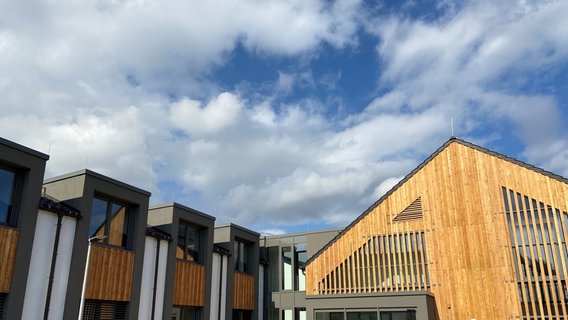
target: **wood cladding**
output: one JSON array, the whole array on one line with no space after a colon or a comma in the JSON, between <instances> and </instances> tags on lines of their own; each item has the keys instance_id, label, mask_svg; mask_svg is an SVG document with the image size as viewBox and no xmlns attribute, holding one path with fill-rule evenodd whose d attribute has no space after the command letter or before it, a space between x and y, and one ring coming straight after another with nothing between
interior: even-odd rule
<instances>
[{"instance_id":1,"label":"wood cladding","mask_svg":"<svg viewBox=\"0 0 568 320\"><path fill-rule=\"evenodd\" d=\"M502 319L531 318L522 314L530 308L541 308L534 301L536 296L542 303L539 319L566 319L564 309L552 306L563 293L568 261L553 250L547 258L554 263L557 282L559 286L558 293L538 292L538 286L531 288L528 284L537 284L537 280L521 278L521 287L517 279L515 263L520 263L518 254L514 255L512 251L516 243L511 242L502 190L502 186L563 212L568 212L568 184L562 179L463 142L454 139L442 148L359 218L355 224L346 230L306 266L306 295L317 295L337 292L320 290L321 283L353 279L345 289L347 293L384 291L379 274L371 272L373 268L385 268L392 265L392 260L399 261L398 266L407 265L404 255L372 255L365 257L361 254L369 244L369 238L410 234L424 231L425 253L424 262L428 264L429 284L428 291L434 296L438 317L442 319ZM421 202L423 217L419 220L402 221L393 223L394 218L419 198ZM568 231L564 223L554 227L556 236L565 239ZM420 286L397 285L393 290L405 291L425 290ZM540 265L542 259L534 258L533 266ZM367 268L364 272L354 272L362 267ZM548 308L548 316L544 315L544 308Z\"/></svg>"},{"instance_id":2,"label":"wood cladding","mask_svg":"<svg viewBox=\"0 0 568 320\"><path fill-rule=\"evenodd\" d=\"M202 265L190 262L180 260L176 260L176 266L174 286L174 291L173 304L181 306L204 306L205 297L206 267Z\"/></svg>"},{"instance_id":3,"label":"wood cladding","mask_svg":"<svg viewBox=\"0 0 568 320\"><path fill-rule=\"evenodd\" d=\"M254 277L250 275L238 272L234 272L233 289L233 309L248 310L254 310L254 304L255 290Z\"/></svg>"},{"instance_id":4,"label":"wood cladding","mask_svg":"<svg viewBox=\"0 0 568 320\"><path fill-rule=\"evenodd\" d=\"M122 249L93 244L91 249L91 253L86 293L86 299L120 301L130 301L132 281L135 254L130 251Z\"/></svg>"},{"instance_id":5,"label":"wood cladding","mask_svg":"<svg viewBox=\"0 0 568 320\"><path fill-rule=\"evenodd\" d=\"M0 293L8 293L10 289L14 265L15 257L19 235L19 231L16 229L0 226L0 257L2 257L0 260Z\"/></svg>"}]
</instances>

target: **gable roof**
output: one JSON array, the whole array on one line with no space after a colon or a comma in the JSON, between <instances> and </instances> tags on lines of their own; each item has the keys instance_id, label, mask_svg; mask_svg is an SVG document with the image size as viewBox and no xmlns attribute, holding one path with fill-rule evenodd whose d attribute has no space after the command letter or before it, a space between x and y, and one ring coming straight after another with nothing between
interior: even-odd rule
<instances>
[{"instance_id":1,"label":"gable roof","mask_svg":"<svg viewBox=\"0 0 568 320\"><path fill-rule=\"evenodd\" d=\"M452 137L439 148L414 169L378 200L353 221L316 253L303 264L302 269L307 266L345 234L348 231L356 225L365 217L369 214L392 194L410 179L419 171L429 163L450 145L453 143L458 143L462 145L479 151L525 168L546 176L564 183L568 184L568 179L561 176L513 158L504 155L455 137Z\"/></svg>"}]
</instances>

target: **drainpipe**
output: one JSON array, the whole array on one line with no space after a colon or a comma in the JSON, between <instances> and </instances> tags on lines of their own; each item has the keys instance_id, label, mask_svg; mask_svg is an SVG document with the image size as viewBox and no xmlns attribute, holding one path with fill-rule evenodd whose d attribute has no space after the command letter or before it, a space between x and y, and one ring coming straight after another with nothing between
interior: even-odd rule
<instances>
[{"instance_id":1,"label":"drainpipe","mask_svg":"<svg viewBox=\"0 0 568 320\"><path fill-rule=\"evenodd\" d=\"M161 240L156 238L157 242L157 247L155 263L155 269L154 278L153 289L152 306L152 310L151 319L154 320L155 318L156 297L157 283L158 274L159 270L159 264L160 248L160 244Z\"/></svg>"},{"instance_id":2,"label":"drainpipe","mask_svg":"<svg viewBox=\"0 0 568 320\"><path fill-rule=\"evenodd\" d=\"M224 258L223 254L220 254L220 274L219 289L219 293L218 312L218 319L221 320L222 301L223 287L223 264Z\"/></svg>"},{"instance_id":3,"label":"drainpipe","mask_svg":"<svg viewBox=\"0 0 568 320\"><path fill-rule=\"evenodd\" d=\"M54 275L55 271L57 254L58 250L59 243L63 216L60 212L58 215L58 219L56 228L56 232L54 242L54 247L53 247L51 263L47 293L46 300L44 308L44 314L43 319L46 320L48 319L51 296L54 280Z\"/></svg>"}]
</instances>

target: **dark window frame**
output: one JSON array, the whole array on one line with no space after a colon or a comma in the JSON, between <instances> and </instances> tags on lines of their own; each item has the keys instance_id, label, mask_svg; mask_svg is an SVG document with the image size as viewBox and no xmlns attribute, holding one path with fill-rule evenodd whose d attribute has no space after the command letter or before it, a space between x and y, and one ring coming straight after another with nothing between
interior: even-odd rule
<instances>
[{"instance_id":1,"label":"dark window frame","mask_svg":"<svg viewBox=\"0 0 568 320\"><path fill-rule=\"evenodd\" d=\"M234 271L249 274L253 273L252 272L251 259L251 243L241 239L234 239L234 250L233 254L234 260Z\"/></svg>"},{"instance_id":2,"label":"dark window frame","mask_svg":"<svg viewBox=\"0 0 568 320\"><path fill-rule=\"evenodd\" d=\"M203 239L204 235L204 227L184 220L180 220L178 224L178 233L177 246L180 247L180 239L183 239L183 245L181 245L183 249L183 257L176 257L177 259L198 264L202 264L204 259L204 243ZM197 239L197 243L193 245L196 249L195 251L194 249L192 254L189 253L189 246L188 239L190 239L190 231L194 229ZM183 237L181 237L180 232L181 227L185 228ZM193 260L189 258L193 258Z\"/></svg>"},{"instance_id":3,"label":"dark window frame","mask_svg":"<svg viewBox=\"0 0 568 320\"><path fill-rule=\"evenodd\" d=\"M108 246L125 249L131 249L132 245L134 228L133 227L134 223L133 210L133 206L127 202L122 200L104 195L105 194L95 193L92 200L91 207L91 215L89 225L89 237L95 237L95 234L91 234L91 225L93 217L93 206L96 200L106 202L105 221L99 226L104 228L104 239L97 239L96 243ZM116 204L125 210L125 215L123 223L123 234L120 245L110 243L111 239L110 234L112 224L113 212L113 208ZM123 239L125 235L127 239Z\"/></svg>"},{"instance_id":4,"label":"dark window frame","mask_svg":"<svg viewBox=\"0 0 568 320\"><path fill-rule=\"evenodd\" d=\"M23 175L22 170L19 170L15 167L0 163L0 169L7 172L12 173L14 176L11 188L11 198L7 204L8 205L8 209L5 220L0 220L0 225L14 228L17 227L21 204L21 200L23 191Z\"/></svg>"}]
</instances>

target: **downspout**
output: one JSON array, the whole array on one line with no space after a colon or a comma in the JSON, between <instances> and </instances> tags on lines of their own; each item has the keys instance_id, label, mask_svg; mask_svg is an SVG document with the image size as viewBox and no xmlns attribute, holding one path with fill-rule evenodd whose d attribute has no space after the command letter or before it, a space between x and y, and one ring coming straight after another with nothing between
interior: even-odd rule
<instances>
[{"instance_id":1,"label":"downspout","mask_svg":"<svg viewBox=\"0 0 568 320\"><path fill-rule=\"evenodd\" d=\"M157 238L157 247L155 263L155 269L154 278L153 289L152 306L152 310L151 319L154 320L155 318L156 297L157 283L158 274L159 270L159 265L160 245L161 240Z\"/></svg>"},{"instance_id":2,"label":"downspout","mask_svg":"<svg viewBox=\"0 0 568 320\"><path fill-rule=\"evenodd\" d=\"M49 280L48 284L46 300L44 308L44 315L42 319L47 320L49 315L49 309L51 297L52 290L54 281L54 275L55 271L57 254L61 231L63 214L58 213L58 218L55 237L50 270Z\"/></svg>"},{"instance_id":3,"label":"downspout","mask_svg":"<svg viewBox=\"0 0 568 320\"><path fill-rule=\"evenodd\" d=\"M223 284L223 262L224 258L223 254L220 254L221 257L220 262L220 274L219 289L219 293L218 312L218 320L222 320L221 317L222 304Z\"/></svg>"}]
</instances>

